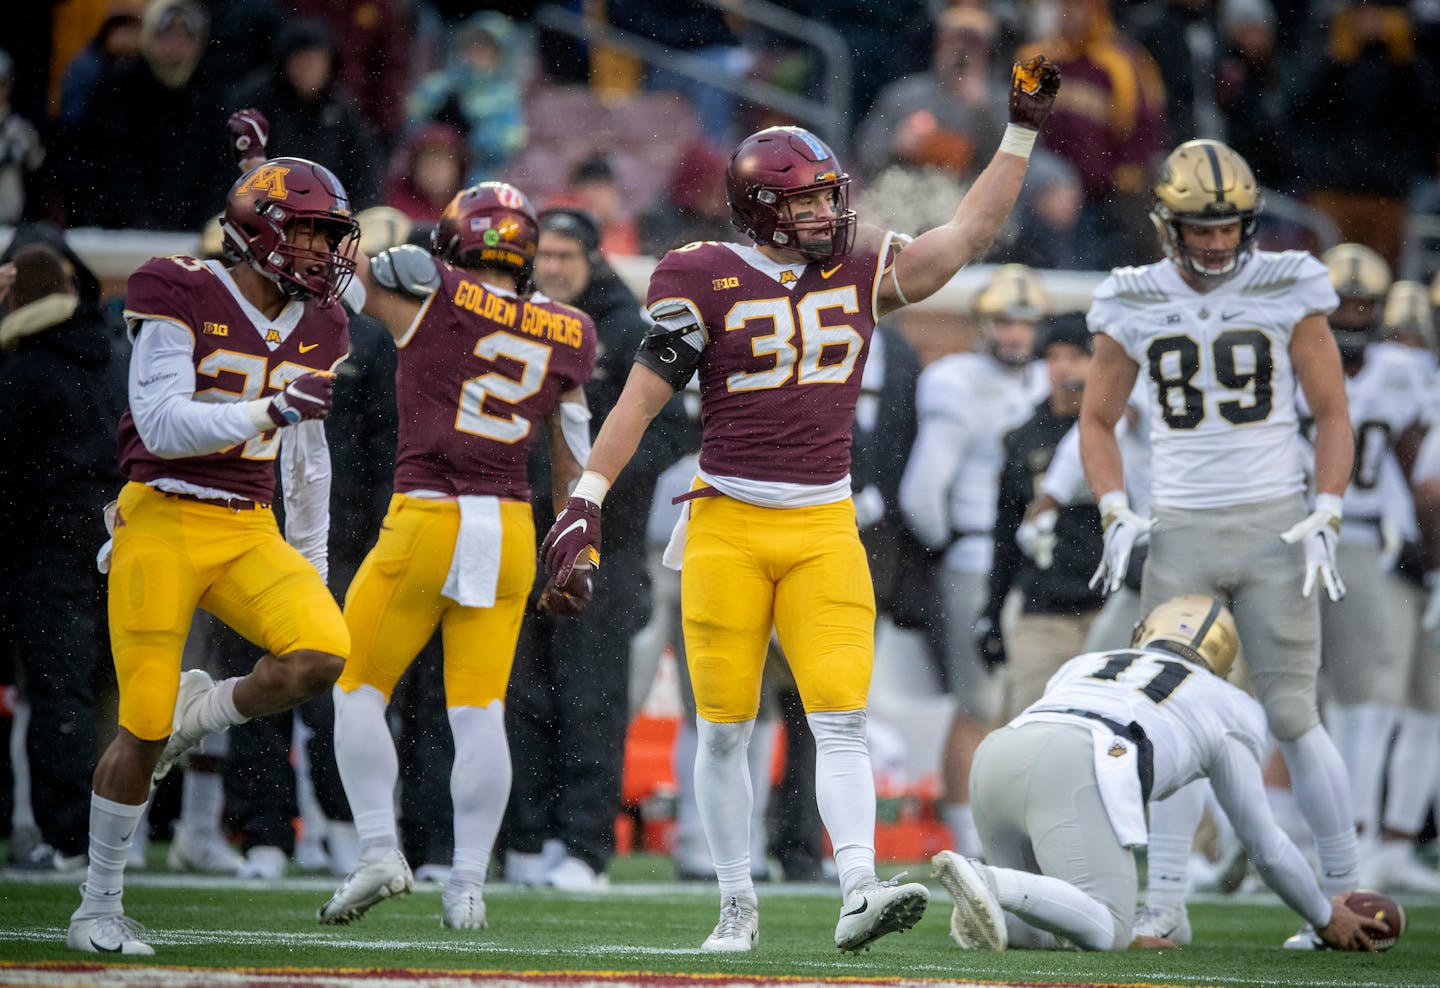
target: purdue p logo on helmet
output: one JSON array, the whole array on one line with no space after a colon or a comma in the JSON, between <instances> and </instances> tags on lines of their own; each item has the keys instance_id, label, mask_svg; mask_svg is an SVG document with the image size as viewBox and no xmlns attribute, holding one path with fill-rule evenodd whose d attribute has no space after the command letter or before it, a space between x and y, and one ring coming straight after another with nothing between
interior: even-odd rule
<instances>
[{"instance_id":1,"label":"purdue p logo on helmet","mask_svg":"<svg viewBox=\"0 0 1440 988\"><path fill-rule=\"evenodd\" d=\"M1205 279L1222 279L1234 274L1242 258L1253 249L1258 229L1258 216L1263 207L1263 198L1251 168L1238 153L1219 141L1202 139L1182 143L1165 160L1153 190L1155 201L1150 214L1166 255L1194 276ZM1235 223L1240 223L1241 233L1238 247L1218 266L1199 265L1192 251L1186 249L1180 227L1186 225L1207 227Z\"/></svg>"},{"instance_id":2,"label":"purdue p logo on helmet","mask_svg":"<svg viewBox=\"0 0 1440 988\"><path fill-rule=\"evenodd\" d=\"M1238 633L1229 610L1217 599L1203 595L1186 595L1163 602L1146 614L1136 626L1131 643L1133 647L1167 651L1189 661L1206 666L1222 680L1227 677L1235 662L1239 649Z\"/></svg>"}]
</instances>

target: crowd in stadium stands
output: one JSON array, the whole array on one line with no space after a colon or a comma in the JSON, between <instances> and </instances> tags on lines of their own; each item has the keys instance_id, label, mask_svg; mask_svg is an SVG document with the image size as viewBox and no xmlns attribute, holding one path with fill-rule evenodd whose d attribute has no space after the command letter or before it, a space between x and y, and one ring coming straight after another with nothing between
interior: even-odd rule
<instances>
[{"instance_id":1,"label":"crowd in stadium stands","mask_svg":"<svg viewBox=\"0 0 1440 988\"><path fill-rule=\"evenodd\" d=\"M611 24L704 62L707 82L539 26L528 3L492 3L484 14L457 0L72 0L53 15L10 21L0 50L0 226L18 226L0 269L0 682L17 684L29 720L8 720L13 778L0 795L12 866L41 871L84 867L90 772L113 717L95 698L114 693L95 531L121 480L112 436L126 401L127 350L118 308L61 232L74 227L201 233L219 212L237 171L226 150L226 118L247 106L263 112L269 154L309 158L334 170L362 215L366 253L405 242L423 245L457 190L484 180L510 181L542 207L538 289L593 316L602 348L588 394L597 427L615 403L643 327L639 306L606 259L664 252L695 240L737 240L725 194L726 154L749 131L794 120L709 82L762 81L804 98L828 97L827 65L805 45L711 2L609 1ZM1374 322L1398 334L1410 323L1385 306L1393 280L1430 282L1440 268L1440 246L1405 242L1409 215L1440 212L1440 4L1343 0L777 0L781 6L834 27L853 49L850 133L820 135L842 147L863 212L911 235L947 219L1005 132L1011 62L1043 50L1065 79L1012 217L985 260L1044 269L1099 270L1156 259L1151 190L1167 151L1193 137L1226 140L1285 208L1262 218L1261 245L1325 250L1328 229L1373 251L1375 280L1357 288ZM995 668L993 689L1025 698L1000 704L970 696L979 732L1040 694L1046 672L1083 645L1103 600L1084 586L1101 548L1100 516L1091 502L1069 507L1038 536L1025 508L1077 410L1090 343L1083 326L1052 311L1031 271L966 317L914 314L943 329L922 346L912 323L888 319L873 340L854 435L856 505L882 615L923 638L941 682L965 661ZM652 502L668 511L667 467L690 478L699 434L678 398L606 513L607 559L593 607L580 620L526 612L507 711L517 783L498 847L514 880L579 888L601 882L614 848L632 647L672 604L645 528ZM191 754L182 790L161 788L153 832L179 818L169 864L196 870L278 877L290 861L346 875L360 853L332 747L333 714L328 694L289 712L240 725ZM383 521L395 459L394 346L375 320L351 314L352 358L341 367L327 430L334 463L329 585L340 599ZM402 844L420 879L444 875L453 848L448 768L452 754L435 641L396 689L388 716L400 743ZM782 674L766 685L771 728L783 716L789 757L771 849L789 877L816 877L824 866L812 779L794 769L811 753L793 685ZM1005 414L973 424L927 400L954 373L1001 381ZM225 628L198 622L189 658L226 675L253 665L259 651ZM678 872L714 875L692 810L680 809ZM946 443L984 443L983 465L936 464L937 428ZM952 794L944 813L959 845L975 840L965 800ZM548 484L534 484L537 533L552 520ZM986 366L955 368L947 354L969 348ZM1424 599L1412 568L1393 591ZM678 758L682 803L695 784ZM1049 557L1057 530L1071 548Z\"/></svg>"}]
</instances>

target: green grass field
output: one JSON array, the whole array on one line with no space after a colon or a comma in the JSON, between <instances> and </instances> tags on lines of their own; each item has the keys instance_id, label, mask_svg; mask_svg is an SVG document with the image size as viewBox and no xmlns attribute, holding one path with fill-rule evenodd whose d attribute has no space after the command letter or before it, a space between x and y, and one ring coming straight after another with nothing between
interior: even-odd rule
<instances>
[{"instance_id":1,"label":"green grass field","mask_svg":"<svg viewBox=\"0 0 1440 988\"><path fill-rule=\"evenodd\" d=\"M842 956L830 942L839 902L833 888L807 885L761 886L761 943L753 954L718 957L697 952L718 911L712 886L668 883L668 861L637 857L617 861L615 884L605 892L583 895L524 890L496 883L487 892L491 930L472 935L441 929L439 888L423 886L405 899L376 906L362 922L349 927L320 927L314 913L335 886L329 878L299 878L280 883L244 882L166 874L162 869L133 875L126 896L127 912L148 926L157 957L134 959L146 967L189 968L187 985L213 983L194 968L307 969L326 973L325 985L349 982L340 972L384 968L403 981L424 984L423 971L476 972L473 981L514 972L625 973L620 983L695 976L708 982L845 979L1036 984L1303 986L1437 986L1440 978L1440 904L1407 903L1412 928L1400 945L1383 955L1284 952L1279 943L1299 925L1296 917L1272 898L1208 899L1191 907L1197 942L1186 950L1115 955L1022 951L992 954L962 953L948 939L949 902L934 883L931 908L916 930L880 940L870 953ZM6 875L0 886L0 985L178 984L139 972L125 980L118 971L89 972L85 981L64 965L109 961L66 951L62 940L79 879L20 881ZM249 980L227 973L224 984L283 984L272 974ZM910 874L928 877L928 867L914 866Z\"/></svg>"}]
</instances>

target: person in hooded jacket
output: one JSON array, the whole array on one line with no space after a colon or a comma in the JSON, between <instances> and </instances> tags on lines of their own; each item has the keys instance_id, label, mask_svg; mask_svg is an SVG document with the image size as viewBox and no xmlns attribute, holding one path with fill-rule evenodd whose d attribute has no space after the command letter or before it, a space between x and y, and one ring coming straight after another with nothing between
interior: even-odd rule
<instances>
[{"instance_id":1,"label":"person in hooded jacket","mask_svg":"<svg viewBox=\"0 0 1440 988\"><path fill-rule=\"evenodd\" d=\"M43 840L12 866L39 871L66 871L86 864L90 780L97 756L91 679L109 650L104 582L96 569L95 554L104 538L102 509L122 483L113 435L126 403L127 364L120 339L100 313L98 283L53 228L38 224L18 230L5 259L16 266L9 313L0 323L0 413L7 425L0 433L0 566L7 575L0 590L0 617L32 711L26 739L33 805Z\"/></svg>"},{"instance_id":2,"label":"person in hooded jacket","mask_svg":"<svg viewBox=\"0 0 1440 988\"><path fill-rule=\"evenodd\" d=\"M270 120L270 145L284 148L289 155L327 163L346 187L357 210L376 204L379 199L380 165L375 134L356 107L350 93L336 82L341 56L328 27L322 21L301 19L290 23L275 41L272 65L245 78L231 95L229 110L255 106Z\"/></svg>"}]
</instances>

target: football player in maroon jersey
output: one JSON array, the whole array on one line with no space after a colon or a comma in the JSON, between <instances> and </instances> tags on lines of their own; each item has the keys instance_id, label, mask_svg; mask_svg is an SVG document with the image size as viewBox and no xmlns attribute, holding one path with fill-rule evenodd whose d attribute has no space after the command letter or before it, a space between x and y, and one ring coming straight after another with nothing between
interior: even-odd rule
<instances>
[{"instance_id":1,"label":"football player in maroon jersey","mask_svg":"<svg viewBox=\"0 0 1440 988\"><path fill-rule=\"evenodd\" d=\"M394 493L379 539L350 585L344 609L354 646L335 690L335 754L360 839L361 861L318 912L322 924L352 923L380 900L409 892L414 879L398 843L393 797L399 766L384 712L395 684L439 625L443 634L445 697L456 750L450 787L455 811L453 865L442 897L444 926L459 929L485 929L484 876L512 784L502 708L524 610L536 574L535 535L526 470L529 449L542 422L548 427L557 512L589 456L589 417L583 387L595 364L596 336L592 320L578 309L526 293L539 235L537 216L523 193L506 183L488 182L460 191L443 213L430 252L408 245L389 249L361 267L366 312L383 321L396 340L399 431ZM590 597L589 573L578 569L564 582L546 588L540 606L571 614Z\"/></svg>"},{"instance_id":2,"label":"football player in maroon jersey","mask_svg":"<svg viewBox=\"0 0 1440 988\"><path fill-rule=\"evenodd\" d=\"M328 532L329 462L322 422L331 405L333 369L348 352L347 317L334 303L352 277L357 230L345 190L330 170L305 159L279 158L247 171L229 192L224 217L227 264L184 256L151 259L130 277L125 315L134 338L128 408L119 425L120 462L128 481L113 508L113 539L102 551L102 568L108 565L110 630L119 689L119 730L94 772L87 879L66 939L71 948L89 952L152 954L141 927L122 912L123 872L128 848L152 786L201 737L253 717L283 711L332 686L349 650L349 633L324 581ZM266 650L250 674L216 683L202 670L181 671L182 648L196 607L203 607ZM287 498L287 533L282 539L271 510L279 455Z\"/></svg>"},{"instance_id":3,"label":"football player in maroon jersey","mask_svg":"<svg viewBox=\"0 0 1440 988\"><path fill-rule=\"evenodd\" d=\"M683 551L682 600L687 659L698 707L697 798L721 887L721 916L702 950L750 951L758 939L758 914L749 861L750 782L744 753L757 710L761 670L772 627L792 668L817 744L817 801L835 851L843 899L834 942L843 950L860 950L881 935L910 928L922 915L929 897L923 885L878 881L875 871L873 777L866 740L866 701L873 661L874 595L850 497L849 437L874 322L883 315L932 294L989 245L1009 214L1024 178L1031 147L1059 89L1059 74L1042 56L1013 69L1009 127L998 152L967 193L951 220L913 240L860 222L848 205L848 178L828 145L798 127L769 127L744 140L729 159L727 189L733 222L754 244L699 242L668 253L652 275L647 304L655 327L643 344L618 405L603 425L583 477L542 546L551 579L564 583L579 559L599 559L601 502L653 416L699 369L703 436L699 471L671 548Z\"/></svg>"}]
</instances>

